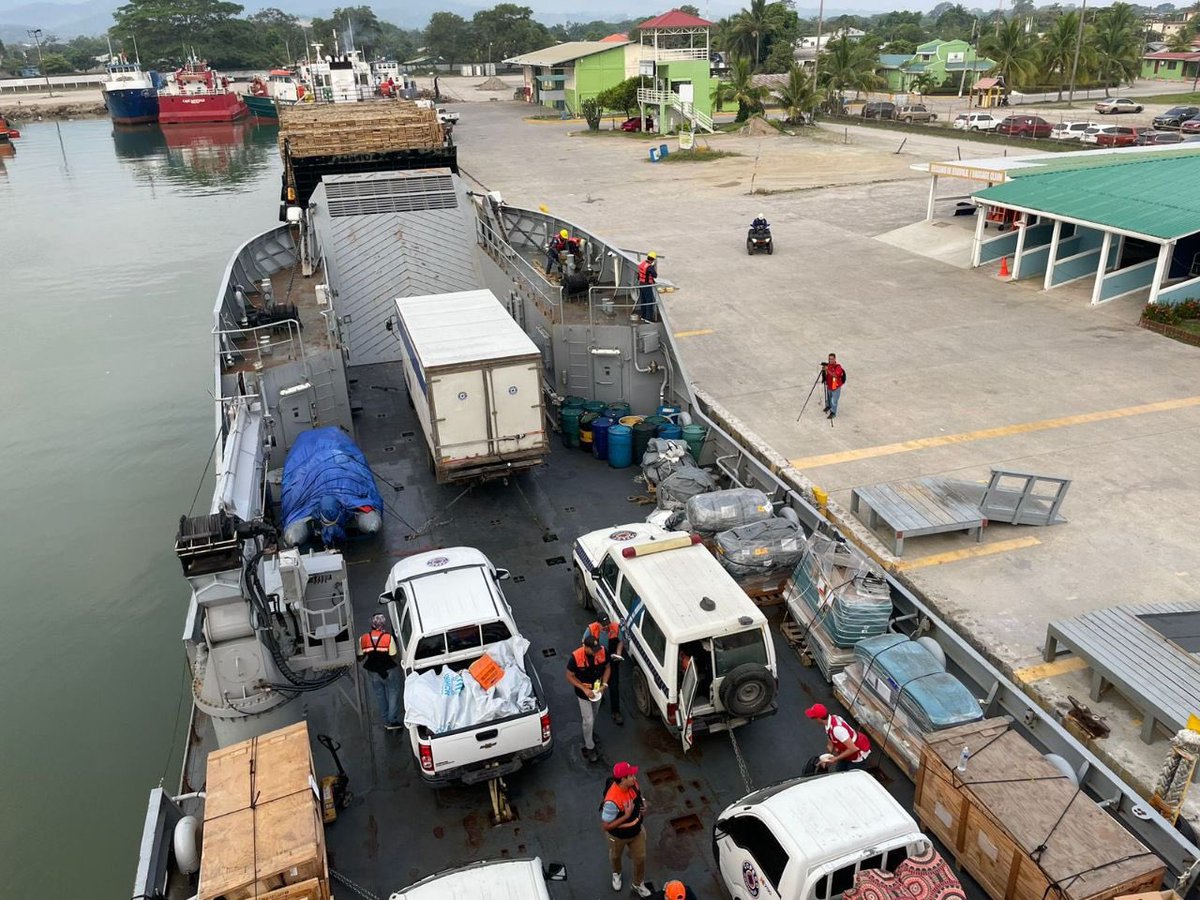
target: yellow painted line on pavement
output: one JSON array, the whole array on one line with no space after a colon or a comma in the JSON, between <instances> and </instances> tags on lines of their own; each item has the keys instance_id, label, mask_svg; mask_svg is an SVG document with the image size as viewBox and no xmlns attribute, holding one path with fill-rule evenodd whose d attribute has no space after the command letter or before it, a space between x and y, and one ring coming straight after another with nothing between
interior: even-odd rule
<instances>
[{"instance_id":1,"label":"yellow painted line on pavement","mask_svg":"<svg viewBox=\"0 0 1200 900\"><path fill-rule=\"evenodd\" d=\"M1035 537L1030 536L978 545L964 549L929 555L909 560L902 560L892 565L897 571L907 571L950 563L966 559L983 557L1039 545L1040 541Z\"/></svg>"},{"instance_id":2,"label":"yellow painted line on pavement","mask_svg":"<svg viewBox=\"0 0 1200 900\"><path fill-rule=\"evenodd\" d=\"M1014 670L1013 675L1018 681L1029 683L1051 678L1064 674L1088 668L1087 660L1074 656L1068 656L1053 662L1038 664Z\"/></svg>"},{"instance_id":3,"label":"yellow painted line on pavement","mask_svg":"<svg viewBox=\"0 0 1200 900\"><path fill-rule=\"evenodd\" d=\"M801 469L815 468L931 448L1010 436L1153 413L1200 406L1200 395L1139 405L979 430L924 438L878 446L798 458L789 461L792 466Z\"/></svg>"},{"instance_id":4,"label":"yellow painted line on pavement","mask_svg":"<svg viewBox=\"0 0 1200 900\"><path fill-rule=\"evenodd\" d=\"M679 338L702 336L714 333L715 329L709 328L701 329L675 332L673 336Z\"/></svg>"}]
</instances>

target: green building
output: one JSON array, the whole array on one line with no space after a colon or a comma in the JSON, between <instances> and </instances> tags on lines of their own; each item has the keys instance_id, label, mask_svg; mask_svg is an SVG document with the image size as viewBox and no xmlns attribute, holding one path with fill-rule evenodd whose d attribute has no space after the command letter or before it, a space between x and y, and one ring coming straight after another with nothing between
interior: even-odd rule
<instances>
[{"instance_id":1,"label":"green building","mask_svg":"<svg viewBox=\"0 0 1200 900\"><path fill-rule=\"evenodd\" d=\"M639 73L640 47L621 35L615 35L600 41L568 42L505 60L509 64L522 65L524 73L525 101L577 114L583 101Z\"/></svg>"},{"instance_id":2,"label":"green building","mask_svg":"<svg viewBox=\"0 0 1200 900\"><path fill-rule=\"evenodd\" d=\"M637 94L642 116L651 115L657 132L664 133L673 129L713 131L713 91L718 81L712 74L710 33L714 23L679 10L675 9L638 24L641 51L639 69L643 83Z\"/></svg>"},{"instance_id":3,"label":"green building","mask_svg":"<svg viewBox=\"0 0 1200 900\"><path fill-rule=\"evenodd\" d=\"M956 88L961 85L965 91L969 91L980 75L992 70L996 65L993 60L978 55L976 48L964 40L941 41L933 40L919 46L913 55L882 54L876 71L886 80L887 90L894 92L909 92L914 82L926 74L932 89L945 84Z\"/></svg>"},{"instance_id":4,"label":"green building","mask_svg":"<svg viewBox=\"0 0 1200 900\"><path fill-rule=\"evenodd\" d=\"M1190 52L1162 52L1150 53L1143 56L1141 77L1147 79L1156 79L1172 81L1194 81L1200 74L1200 52L1194 50Z\"/></svg>"}]
</instances>

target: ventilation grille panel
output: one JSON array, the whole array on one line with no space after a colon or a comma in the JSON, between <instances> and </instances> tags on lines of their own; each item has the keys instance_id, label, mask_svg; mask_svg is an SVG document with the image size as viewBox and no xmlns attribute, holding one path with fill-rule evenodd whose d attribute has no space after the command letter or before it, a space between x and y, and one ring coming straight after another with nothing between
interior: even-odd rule
<instances>
[{"instance_id":1,"label":"ventilation grille panel","mask_svg":"<svg viewBox=\"0 0 1200 900\"><path fill-rule=\"evenodd\" d=\"M412 177L333 182L325 184L329 215L334 218L350 216L416 212L457 208L458 201L450 175L422 175Z\"/></svg>"}]
</instances>

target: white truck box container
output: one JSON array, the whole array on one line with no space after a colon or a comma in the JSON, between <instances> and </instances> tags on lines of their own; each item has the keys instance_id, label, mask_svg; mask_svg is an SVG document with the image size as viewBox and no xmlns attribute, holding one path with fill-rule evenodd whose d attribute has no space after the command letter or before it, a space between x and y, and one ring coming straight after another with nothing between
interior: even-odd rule
<instances>
[{"instance_id":1,"label":"white truck box container","mask_svg":"<svg viewBox=\"0 0 1200 900\"><path fill-rule=\"evenodd\" d=\"M542 383L542 355L490 290L475 290L444 294L401 298L395 300L406 384L428 445L438 483L505 476L540 464L548 453Z\"/></svg>"}]
</instances>

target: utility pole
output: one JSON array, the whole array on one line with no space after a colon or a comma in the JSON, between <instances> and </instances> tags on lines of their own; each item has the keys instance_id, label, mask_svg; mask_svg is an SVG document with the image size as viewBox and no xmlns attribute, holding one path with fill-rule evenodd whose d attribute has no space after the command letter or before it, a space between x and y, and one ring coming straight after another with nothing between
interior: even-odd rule
<instances>
[{"instance_id":1,"label":"utility pole","mask_svg":"<svg viewBox=\"0 0 1200 900\"><path fill-rule=\"evenodd\" d=\"M1080 55L1086 11L1086 0L1082 0L1079 25L1070 82L1070 87L1068 101L1068 108L1072 108L1077 71Z\"/></svg>"},{"instance_id":2,"label":"utility pole","mask_svg":"<svg viewBox=\"0 0 1200 900\"><path fill-rule=\"evenodd\" d=\"M49 76L44 65L41 44L42 29L34 29L27 32L35 41L38 54L39 66L45 79L49 97L54 97Z\"/></svg>"},{"instance_id":3,"label":"utility pole","mask_svg":"<svg viewBox=\"0 0 1200 900\"><path fill-rule=\"evenodd\" d=\"M824 0L820 0L817 28L816 45L816 49L814 58L813 81L812 85L814 98L819 97L818 79L821 48L821 41L823 25Z\"/></svg>"}]
</instances>

